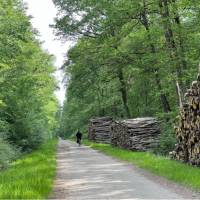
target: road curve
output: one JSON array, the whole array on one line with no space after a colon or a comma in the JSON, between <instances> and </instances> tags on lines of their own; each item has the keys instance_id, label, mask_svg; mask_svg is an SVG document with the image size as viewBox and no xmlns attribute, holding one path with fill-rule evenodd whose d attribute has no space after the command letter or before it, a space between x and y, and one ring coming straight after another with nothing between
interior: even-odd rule
<instances>
[{"instance_id":1,"label":"road curve","mask_svg":"<svg viewBox=\"0 0 200 200\"><path fill-rule=\"evenodd\" d=\"M60 140L58 145L57 164L57 174L54 189L50 199L84 200L89 200L94 199L101 200L114 199L112 200L123 199L196 199L200 199L197 194L175 184L141 170L132 165L121 162L87 147L83 146L79 148L74 142L68 141Z\"/></svg>"}]
</instances>

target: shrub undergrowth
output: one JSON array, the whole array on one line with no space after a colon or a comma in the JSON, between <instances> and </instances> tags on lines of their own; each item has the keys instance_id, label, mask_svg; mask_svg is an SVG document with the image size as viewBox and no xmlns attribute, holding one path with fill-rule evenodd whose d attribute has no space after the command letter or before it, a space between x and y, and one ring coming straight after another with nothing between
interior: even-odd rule
<instances>
[{"instance_id":1,"label":"shrub undergrowth","mask_svg":"<svg viewBox=\"0 0 200 200\"><path fill-rule=\"evenodd\" d=\"M56 158L55 154L57 141L53 140L42 145L41 148L33 152L14 162L9 169L5 170L0 173L0 199L43 199L47 197L52 188L55 175L56 163Z\"/></svg>"}]
</instances>

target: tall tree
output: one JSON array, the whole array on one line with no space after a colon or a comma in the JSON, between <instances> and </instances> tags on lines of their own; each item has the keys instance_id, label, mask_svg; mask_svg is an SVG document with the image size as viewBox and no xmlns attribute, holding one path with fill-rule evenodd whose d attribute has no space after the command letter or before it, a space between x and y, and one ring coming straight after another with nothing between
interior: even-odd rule
<instances>
[{"instance_id":1,"label":"tall tree","mask_svg":"<svg viewBox=\"0 0 200 200\"><path fill-rule=\"evenodd\" d=\"M191 1L169 0L156 0L148 1L124 0L104 1L89 0L74 1L68 0L62 1L58 0L54 0L55 5L60 9L54 26L58 36L77 39L77 43L69 53L69 63L67 72L70 79L63 115L63 124L65 120L64 117L68 119L78 119L80 122L83 117L86 125L88 119L96 115L109 115L118 118L145 116L167 116L167 120L170 121L170 116L175 114L178 108L177 100L179 96L181 104L183 100L181 92L185 90L197 71L199 43L198 39L199 25L199 3L195 0ZM71 123L71 131L77 126ZM85 117L84 114L86 110L89 111ZM81 77L80 81L77 77Z\"/></svg>"},{"instance_id":2,"label":"tall tree","mask_svg":"<svg viewBox=\"0 0 200 200\"><path fill-rule=\"evenodd\" d=\"M2 0L0 3L0 91L1 89L0 98L1 105L0 108L0 129L2 128L5 138L0 140L0 146L3 139L3 140L16 146L25 151L29 151L35 148L45 140L52 137L54 128L57 126L55 116L57 109L57 101L54 94L56 86L56 82L53 76L54 71L53 58L42 50L41 44L36 40L36 31L32 28L29 17L26 14L25 6L21 0Z\"/></svg>"}]
</instances>

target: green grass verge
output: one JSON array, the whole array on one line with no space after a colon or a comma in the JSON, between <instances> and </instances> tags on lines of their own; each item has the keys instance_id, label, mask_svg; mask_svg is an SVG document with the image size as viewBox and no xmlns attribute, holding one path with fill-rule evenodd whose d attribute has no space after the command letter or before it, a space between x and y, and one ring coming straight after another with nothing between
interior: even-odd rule
<instances>
[{"instance_id":1,"label":"green grass verge","mask_svg":"<svg viewBox=\"0 0 200 200\"><path fill-rule=\"evenodd\" d=\"M53 185L53 181L55 176L56 166L56 152L57 140L52 140L41 146L41 148L37 150L32 153L27 155L13 163L10 168L0 173L0 199L44 199L48 196L52 189Z\"/></svg>"},{"instance_id":2,"label":"green grass verge","mask_svg":"<svg viewBox=\"0 0 200 200\"><path fill-rule=\"evenodd\" d=\"M114 147L110 146L112 145L100 144L92 143L84 140L84 144L102 152L106 154L124 161L127 161L139 167L147 170L155 174L166 178L173 181L189 187L194 189L200 191L200 168L190 166L186 164L175 161L165 157L159 156L157 156L153 154L145 152L134 152Z\"/></svg>"}]
</instances>

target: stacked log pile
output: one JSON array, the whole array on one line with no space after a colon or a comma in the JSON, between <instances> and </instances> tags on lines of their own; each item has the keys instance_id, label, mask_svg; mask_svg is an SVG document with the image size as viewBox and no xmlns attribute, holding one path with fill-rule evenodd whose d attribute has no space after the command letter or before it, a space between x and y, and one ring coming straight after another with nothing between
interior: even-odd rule
<instances>
[{"instance_id":1,"label":"stacked log pile","mask_svg":"<svg viewBox=\"0 0 200 200\"><path fill-rule=\"evenodd\" d=\"M89 140L94 141L98 143L101 143L110 144L111 140L111 126L112 128L113 119L109 117L102 117L100 118L91 119L90 121L88 137Z\"/></svg>"},{"instance_id":2,"label":"stacked log pile","mask_svg":"<svg viewBox=\"0 0 200 200\"><path fill-rule=\"evenodd\" d=\"M131 150L142 151L148 151L152 149L158 145L160 133L159 126L158 122L153 118L135 118L137 119L132 119L116 122L113 124L111 136L111 143L115 146L119 146L119 147Z\"/></svg>"},{"instance_id":3,"label":"stacked log pile","mask_svg":"<svg viewBox=\"0 0 200 200\"><path fill-rule=\"evenodd\" d=\"M196 81L193 82L191 87L184 96L187 98L187 104L184 105L180 112L179 118L179 122L177 127L175 127L175 130L177 138L177 143L174 151L170 153L171 158L185 162L189 163L190 164L200 166L200 74L199 74Z\"/></svg>"}]
</instances>

